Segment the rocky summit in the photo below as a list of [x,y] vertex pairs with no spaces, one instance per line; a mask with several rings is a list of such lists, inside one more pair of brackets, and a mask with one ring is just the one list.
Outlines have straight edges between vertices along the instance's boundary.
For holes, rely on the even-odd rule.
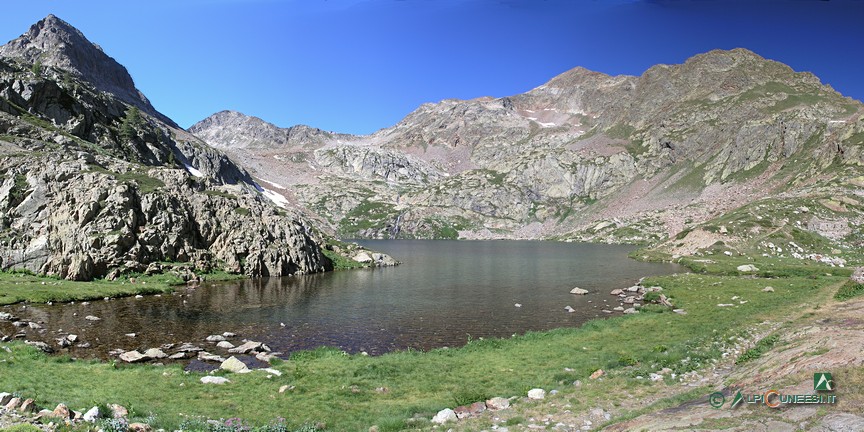
[[301,213],[283,201],[273,202],[245,171],[224,154],[184,130],[156,111],[135,87],[127,71],[70,25],[52,15],[33,25],[27,33],[0,48],[0,269],[23,270],[75,280],[87,280],[130,273],[160,271],[175,265],[194,272],[218,269],[255,276],[274,276],[326,271],[334,265],[324,253],[329,237],[311,225]]
[[[647,243],[666,240],[714,225],[714,219],[757,200],[774,199],[790,202],[794,199],[859,201],[864,133],[864,105],[841,95],[809,73],[803,73],[744,49],[703,53],[679,65],[655,65],[640,76],[611,76],[577,67],[522,95],[424,104],[395,125],[366,136],[339,134],[303,126],[281,128],[236,112],[219,112],[191,127],[190,132],[241,161],[265,188],[309,209],[342,235],[378,238],[515,238]],[[845,206],[846,214],[818,204],[819,217],[848,227],[861,220],[860,203]]]

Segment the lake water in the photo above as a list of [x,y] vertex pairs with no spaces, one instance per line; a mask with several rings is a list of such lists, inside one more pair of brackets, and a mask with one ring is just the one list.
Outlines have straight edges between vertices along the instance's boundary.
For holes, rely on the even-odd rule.
[[[386,240],[358,242],[391,255],[404,263],[397,267],[346,271],[296,277],[247,280],[224,283],[207,283],[194,289],[184,288],[174,294],[61,305],[15,305],[0,309],[30,320],[44,322],[42,330],[26,329],[29,340],[43,340],[55,347],[54,338],[72,332],[92,348],[71,350],[74,356],[105,357],[110,349],[144,349],[168,343],[191,342],[216,353],[220,352],[202,339],[213,333],[236,332],[235,345],[243,338],[267,343],[274,351],[289,352],[326,345],[354,353],[365,351],[373,355],[406,348],[423,349],[464,345],[469,338],[506,337],[528,331],[577,326],[593,318],[611,316],[600,311],[618,306],[617,298],[609,295],[610,289],[628,287],[644,276],[684,271],[679,265],[643,263],[626,258],[632,247],[624,246],[526,241],[464,241]],[[575,286],[592,292],[580,297],[568,293]],[[89,314],[102,318],[94,322],[83,319]],[[13,330],[3,327],[0,332],[9,335]],[[574,314],[565,311],[566,305],[575,308]]]

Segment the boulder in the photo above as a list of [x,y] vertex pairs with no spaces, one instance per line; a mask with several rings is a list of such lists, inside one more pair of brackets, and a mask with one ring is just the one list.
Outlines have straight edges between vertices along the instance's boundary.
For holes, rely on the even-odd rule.
[[98,407],[94,406],[86,412],[83,416],[83,420],[88,422],[93,423],[100,418],[101,418],[101,414],[99,411]]
[[366,252],[362,251],[353,257],[354,262],[355,261],[361,263],[369,263],[373,262],[373,260],[371,256]]
[[223,362],[226,360],[224,357],[218,356],[205,351],[200,351],[197,358],[202,361]]
[[211,342],[219,342],[224,341],[227,339],[222,335],[211,335],[206,338],[206,341]]
[[167,357],[168,357],[168,355],[158,348],[150,348],[143,353],[144,356],[150,359],[163,359]]
[[615,289],[610,292],[610,295],[617,296],[623,293],[624,291],[621,289]]
[[736,268],[738,272],[755,272],[760,270],[752,264],[744,264],[746,265],[741,265]]
[[18,408],[20,412],[29,413],[34,413],[40,410],[35,403],[34,399],[30,399],[28,398],[22,402],[19,408]]
[[226,360],[221,363],[220,369],[235,373],[246,373],[250,372],[248,366],[236,358],[237,357],[232,356]]
[[506,409],[510,407],[510,403],[507,398],[499,397],[495,397],[486,401],[486,405],[489,410],[499,410]]
[[483,413],[487,408],[485,402],[476,402],[469,405],[461,406],[454,409],[454,411],[458,419],[468,418]]
[[634,308],[632,307],[627,309],[626,309],[622,312],[625,314],[634,314],[639,312]]
[[176,349],[180,352],[198,352],[203,351],[203,348],[198,347],[193,345],[189,343],[184,343],[178,348]]
[[6,409],[11,411],[16,409],[20,406],[22,402],[21,398],[17,397],[12,397],[7,403],[5,406]]
[[148,424],[139,422],[134,422],[136,423],[130,423],[127,427],[128,432],[150,432],[152,431],[152,427]]
[[458,420],[458,418],[453,410],[448,408],[449,409],[444,409],[438,412],[431,420],[432,423],[441,424],[448,423],[446,422],[454,421]]
[[130,363],[140,362],[148,360],[148,357],[141,353],[136,350],[132,350],[134,351],[130,351],[120,354],[119,358],[124,361]]
[[253,351],[270,351],[263,349],[263,344],[259,342],[248,341],[243,344],[234,348],[229,349],[229,353],[238,354],[245,354],[249,353]]
[[850,280],[854,283],[859,284],[864,284],[864,267],[856,267],[853,272],[854,273],[850,276]]
[[201,382],[205,384],[215,384],[220,385],[225,384],[231,382],[227,378],[215,376],[205,376],[200,379]]
[[529,399],[537,400],[544,399],[546,394],[545,390],[538,388],[533,389],[529,390],[527,395]]
[[5,312],[0,312],[0,321],[16,321],[18,318],[9,313]]
[[230,349],[235,347],[233,344],[227,341],[224,340],[217,343],[216,346],[223,349]]
[[57,417],[63,419],[72,419],[73,415],[70,409],[66,405],[61,403],[56,406],[56,407],[52,412],[52,416]]
[[174,360],[178,360],[183,359],[187,357],[187,353],[185,352],[179,352],[169,356],[168,358]]
[[128,409],[118,404],[109,404],[107,408],[111,409],[113,418],[117,419],[122,418],[126,418],[129,414]]
[[571,294],[582,295],[588,294],[589,292],[590,291],[577,287],[576,287],[571,290],[570,291]]

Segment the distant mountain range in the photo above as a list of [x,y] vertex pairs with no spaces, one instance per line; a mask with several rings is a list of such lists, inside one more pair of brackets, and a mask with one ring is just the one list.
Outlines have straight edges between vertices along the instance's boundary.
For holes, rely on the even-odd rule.
[[[577,67],[524,94],[509,97],[451,100],[423,105],[395,125],[366,136],[330,133],[302,125],[285,129],[236,112],[220,112],[192,126],[189,131],[242,163],[263,185],[323,217],[331,229],[346,237],[401,238],[515,238],[650,243],[667,240],[759,199],[840,195],[861,196],[860,188],[845,181],[860,177],[864,144],[864,105],[841,95],[809,73],[801,73],[744,49],[717,50],[695,56],[680,65],[656,65],[640,76],[610,76]],[[821,215],[829,219],[860,220],[860,214],[830,214]]]

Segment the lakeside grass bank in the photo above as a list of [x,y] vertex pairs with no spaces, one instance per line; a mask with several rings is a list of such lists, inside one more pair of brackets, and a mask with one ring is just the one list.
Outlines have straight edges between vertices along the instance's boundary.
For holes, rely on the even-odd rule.
[[[140,294],[153,294],[169,292],[186,283],[179,277],[168,273],[151,275],[126,275],[115,280],[100,279],[89,281],[75,281],[36,275],[24,272],[0,272],[0,306],[24,302],[38,303],[57,302],[84,301],[100,299],[107,297],[115,298]],[[246,276],[220,272],[214,272],[200,275],[210,281],[220,281],[244,278]]]
[[[440,409],[496,396],[523,396],[530,388],[567,389],[576,379],[589,383],[588,376],[599,368],[607,372],[603,385],[587,385],[569,401],[576,407],[589,405],[598,398],[627,398],[613,390],[643,391],[651,385],[637,378],[666,367],[678,375],[704,367],[719,359],[732,341],[751,337],[766,323],[779,322],[805,305],[815,305],[832,297],[847,278],[833,275],[831,267],[819,266],[805,275],[773,277],[719,275],[707,273],[682,274],[648,278],[643,285],[663,287],[663,293],[688,314],[680,315],[659,307],[646,307],[638,314],[591,321],[578,328],[560,329],[503,339],[472,340],[463,348],[434,350],[429,352],[403,351],[376,357],[353,356],[328,348],[291,354],[291,359],[273,365],[282,375],[269,378],[263,371],[242,375],[225,374],[232,382],[223,386],[201,385],[201,374],[183,372],[180,366],[124,365],[47,356],[20,344],[7,345],[11,352],[0,350],[0,391],[16,391],[51,409],[60,401],[79,411],[103,403],[118,403],[130,408],[132,416],[142,420],[149,417],[154,427],[172,430],[195,419],[240,417],[253,425],[266,425],[281,416],[291,428],[323,422],[328,430],[363,431],[376,424],[381,432],[431,427],[428,419]],[[278,391],[283,385],[291,389],[283,393]],[[762,291],[770,285],[775,292]],[[608,296],[605,292],[588,295]]]

